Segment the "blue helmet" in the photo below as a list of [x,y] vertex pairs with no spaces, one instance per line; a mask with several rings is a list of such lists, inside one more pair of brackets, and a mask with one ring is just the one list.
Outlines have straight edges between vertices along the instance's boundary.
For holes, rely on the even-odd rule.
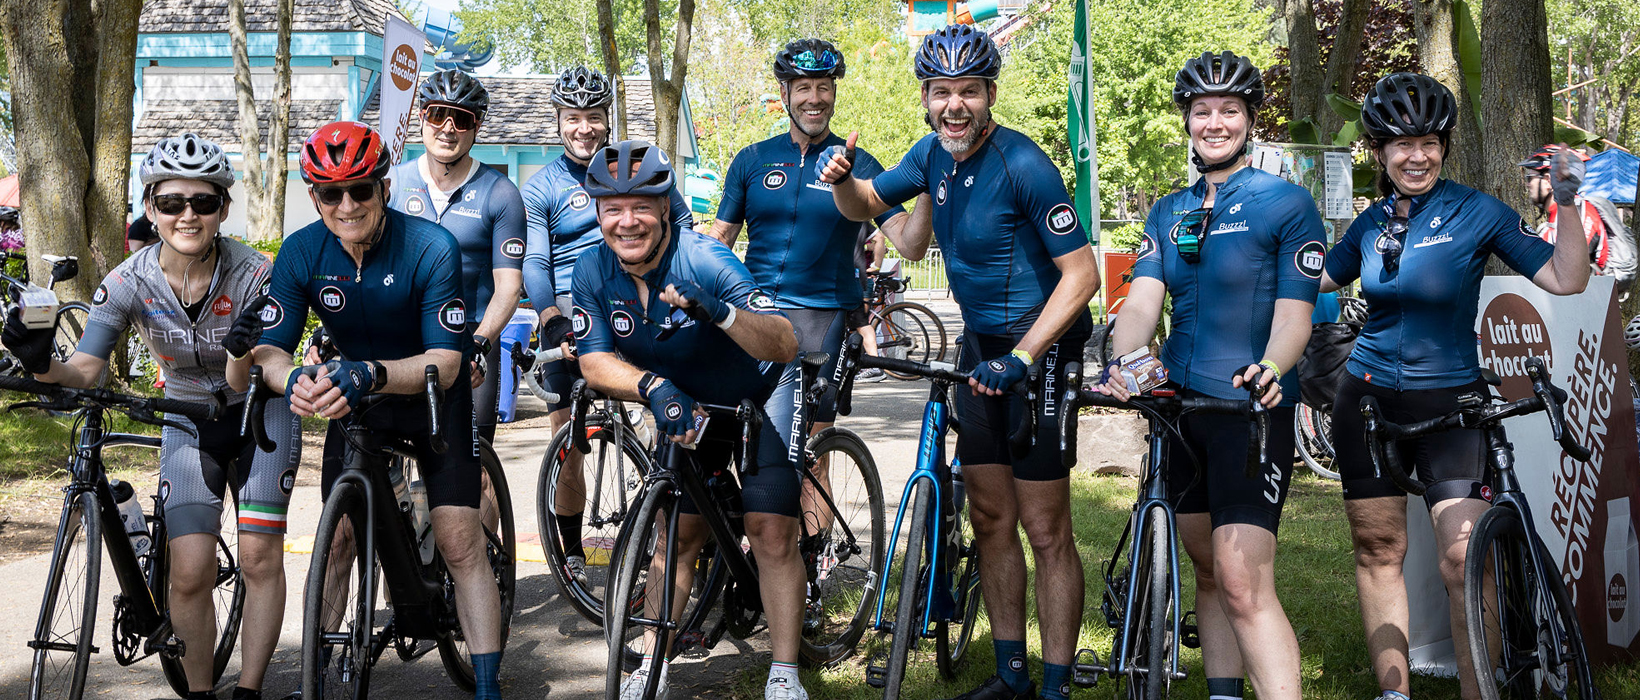
[[998,77],[1002,62],[999,49],[988,34],[969,25],[953,24],[925,36],[914,60],[915,73],[919,81],[941,78],[979,77],[988,80],[994,80]]

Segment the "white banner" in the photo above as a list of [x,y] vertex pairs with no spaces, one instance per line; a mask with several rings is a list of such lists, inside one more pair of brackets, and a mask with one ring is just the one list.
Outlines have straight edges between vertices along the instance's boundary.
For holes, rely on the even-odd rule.
[[422,31],[395,15],[389,14],[384,34],[384,52],[382,62],[382,75],[379,81],[380,122],[377,128],[383,137],[395,163],[402,157],[418,86],[421,58],[426,39]]

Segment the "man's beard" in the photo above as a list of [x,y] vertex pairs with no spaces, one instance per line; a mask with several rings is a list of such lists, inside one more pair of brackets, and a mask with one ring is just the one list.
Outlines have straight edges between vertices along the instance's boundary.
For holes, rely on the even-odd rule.
[[[978,112],[960,113],[952,113],[948,110],[937,119],[930,114],[929,120],[941,147],[949,153],[955,155],[965,154],[971,150],[990,125],[991,121],[989,110],[985,109]],[[969,117],[970,121],[968,132],[958,140],[946,137],[940,124],[946,116],[958,118]]]

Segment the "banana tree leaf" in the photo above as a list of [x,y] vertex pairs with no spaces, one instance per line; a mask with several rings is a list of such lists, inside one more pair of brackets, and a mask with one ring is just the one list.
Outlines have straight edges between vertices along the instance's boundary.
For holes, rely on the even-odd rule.
[[1347,121],[1353,121],[1359,119],[1362,108],[1362,104],[1336,93],[1329,93],[1325,98],[1328,105],[1335,113]]
[[1348,146],[1360,137],[1361,131],[1360,123],[1357,118],[1356,120],[1348,121],[1342,125],[1339,132],[1334,137],[1332,142],[1334,146]]
[[1477,122],[1484,129],[1481,117],[1482,65],[1482,46],[1469,4],[1466,0],[1454,0],[1452,9],[1457,37],[1457,51],[1466,87]]
[[1369,161],[1365,163],[1355,163],[1352,168],[1352,187],[1354,196],[1358,197],[1375,198],[1379,196],[1376,186],[1376,180],[1378,172],[1377,167]]
[[1326,143],[1320,136],[1320,129],[1313,119],[1308,117],[1298,120],[1290,121],[1288,125],[1290,137],[1293,143],[1322,145]]

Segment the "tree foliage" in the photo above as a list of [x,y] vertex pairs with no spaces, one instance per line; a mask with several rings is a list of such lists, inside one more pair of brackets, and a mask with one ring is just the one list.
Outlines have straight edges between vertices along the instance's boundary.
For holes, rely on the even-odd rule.
[[[524,65],[537,72],[554,74],[573,65],[601,65],[598,35],[597,0],[470,0],[455,14],[463,24],[462,39],[484,41],[494,46],[496,58],[505,65]],[[616,41],[623,73],[630,73],[644,62],[647,41],[643,0],[610,0],[613,12]],[[668,27],[676,22],[677,2],[660,4],[658,21]],[[664,50],[670,52],[671,36],[666,36]]]
[[[1362,34],[1357,70],[1342,95],[1358,102],[1381,76],[1398,71],[1417,71],[1419,67],[1418,49],[1412,26],[1411,0],[1372,0]],[[1294,110],[1292,92],[1293,78],[1289,47],[1277,46],[1273,52],[1273,59],[1264,73],[1267,94],[1266,103],[1259,113],[1259,138],[1269,141],[1289,142],[1293,140],[1288,128]],[[1343,15],[1344,0],[1318,0],[1314,5],[1316,31],[1322,61],[1331,55]]]
[[1617,0],[1549,0],[1546,4],[1550,50],[1551,76],[1556,90],[1587,81],[1594,81],[1555,98],[1554,115],[1566,120],[1569,106],[1573,125],[1622,145],[1632,144],[1637,126],[1632,104],[1640,87],[1640,6]]

